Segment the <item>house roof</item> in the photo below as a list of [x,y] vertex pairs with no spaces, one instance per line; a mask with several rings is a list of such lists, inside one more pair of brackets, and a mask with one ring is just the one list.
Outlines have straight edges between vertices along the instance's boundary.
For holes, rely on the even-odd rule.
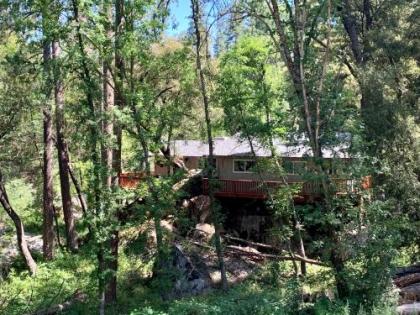
[[[253,156],[251,148],[247,140],[243,140],[236,136],[230,137],[218,137],[214,138],[214,156],[249,156]],[[198,140],[174,140],[171,144],[171,155],[189,157],[196,157],[209,156],[208,143]],[[278,154],[282,157],[297,157],[312,156],[310,146],[304,145],[288,145],[279,139],[274,139],[274,145]],[[348,155],[345,149],[345,145],[322,151],[325,158],[348,158]],[[265,147],[257,141],[253,139],[253,146],[256,156],[261,157],[270,157],[271,153],[269,149]]]

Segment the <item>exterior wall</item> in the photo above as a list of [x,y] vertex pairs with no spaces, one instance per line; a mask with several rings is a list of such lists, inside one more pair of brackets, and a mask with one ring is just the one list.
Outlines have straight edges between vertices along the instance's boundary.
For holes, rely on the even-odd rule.
[[185,166],[189,169],[198,169],[199,167],[199,157],[184,157],[183,159]]
[[[252,160],[252,158],[234,157],[217,157],[217,170],[219,179],[234,180],[253,180],[258,181],[261,179],[259,174],[256,173],[234,172],[233,167],[234,160],[242,160],[240,159],[248,160]],[[260,174],[264,180],[269,181],[281,181],[282,178],[272,173],[267,172],[267,173]],[[293,182],[302,180],[300,175],[287,175],[285,179],[289,182]],[[283,158],[292,161],[304,161],[304,159],[300,158]]]
[[[283,179],[278,175],[268,172],[264,173],[260,175],[255,172],[234,172],[234,160],[254,160],[250,157],[218,156],[216,159],[216,169],[218,178],[222,180],[246,180],[261,181],[261,175],[263,179],[267,181],[282,181]],[[189,169],[200,169],[200,157],[183,157],[184,164]],[[160,176],[168,175],[168,166],[158,166],[160,164],[154,163],[154,167],[155,175]],[[293,174],[289,174],[284,177],[289,182],[298,182],[302,181],[302,176]],[[284,161],[306,161],[310,167],[308,160],[304,158],[289,157],[287,158],[283,158]],[[266,158],[257,158],[261,160]],[[325,159],[326,161],[331,159]]]
[[[184,157],[183,160],[184,163],[187,168],[187,169],[191,170],[192,169],[198,169],[199,167],[199,157]],[[169,169],[167,165],[161,166],[157,163],[154,163],[154,175],[157,176],[164,176],[169,174]]]
[[155,163],[154,166],[154,175],[157,176],[163,176],[168,175],[168,166],[164,165],[165,166],[161,166],[157,163]]

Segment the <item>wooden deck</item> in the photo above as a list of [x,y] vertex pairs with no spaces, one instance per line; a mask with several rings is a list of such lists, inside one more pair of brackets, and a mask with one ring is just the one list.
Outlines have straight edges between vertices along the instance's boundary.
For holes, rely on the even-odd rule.
[[118,174],[119,184],[121,188],[129,189],[136,188],[141,180],[145,176],[144,173],[136,172],[129,172],[125,173]]
[[[262,183],[258,181],[246,180],[229,180],[215,179],[215,196],[221,197],[240,198],[263,199],[267,199],[268,195],[267,192],[273,191],[283,185],[285,183],[278,181],[266,181]],[[290,182],[287,184],[300,184],[302,187],[301,191],[295,196],[295,201],[305,201],[320,198],[322,190],[319,183],[313,182]],[[132,189],[137,187],[139,183],[144,177],[144,173],[134,172],[129,173],[123,173],[119,174],[119,186],[126,189]],[[337,195],[341,195],[356,191],[352,180],[340,179],[335,178],[334,180]],[[203,178],[202,186],[203,194],[208,194],[209,182],[207,178]],[[361,188],[366,189],[372,186],[370,179],[363,179]]]
[[[266,199],[268,196],[267,192],[273,191],[283,185],[285,183],[278,181],[266,181],[263,183],[258,181],[246,180],[223,180],[217,179],[214,184],[215,186],[215,196],[221,197],[263,199]],[[316,198],[321,196],[321,188],[319,183],[311,182],[290,182],[287,184],[302,184],[302,189],[296,197],[296,200]],[[336,183],[337,194],[346,194],[355,190],[351,180],[339,179],[334,179],[335,185]],[[203,180],[203,193],[208,195],[209,184],[209,180],[205,177]]]

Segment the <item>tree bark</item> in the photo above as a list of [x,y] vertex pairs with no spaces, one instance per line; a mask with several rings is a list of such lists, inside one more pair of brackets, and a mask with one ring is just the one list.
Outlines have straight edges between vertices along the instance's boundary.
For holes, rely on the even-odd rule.
[[24,227],[22,222],[19,216],[10,204],[8,197],[7,192],[3,183],[2,174],[0,169],[0,202],[6,212],[12,220],[15,226],[16,232],[18,249],[23,257],[26,265],[31,275],[36,275],[37,266],[28,248],[25,238],[24,231]]
[[344,27],[349,37],[350,43],[350,47],[352,51],[354,57],[357,64],[360,65],[363,63],[363,53],[362,46],[359,39],[359,34],[357,29],[356,20],[352,12],[351,4],[350,4],[349,0],[342,0],[342,19]]
[[[121,110],[125,107],[124,86],[123,82],[124,78],[125,66],[124,59],[122,54],[123,38],[123,32],[125,27],[124,12],[124,0],[117,0],[115,3],[115,71],[116,73],[114,81],[115,87],[114,102],[116,107]],[[122,172],[122,126],[117,120],[114,124],[114,132],[117,142],[116,148],[114,149],[113,166],[114,171],[118,174]]]
[[[347,299],[350,295],[349,288],[347,281],[344,274],[345,270],[345,262],[339,249],[334,247],[331,251],[331,256],[330,260],[335,272],[334,274],[336,285],[338,296],[339,298],[343,300]],[[339,243],[335,242],[334,243],[333,247],[334,245]]]
[[228,286],[220,235],[221,225],[217,207],[215,203],[214,192],[213,193],[212,181],[215,164],[213,149],[213,142],[211,126],[210,109],[210,104],[207,89],[204,72],[201,59],[201,49],[202,42],[200,26],[201,13],[200,0],[191,0],[192,15],[194,26],[195,36],[196,44],[195,42],[196,54],[196,66],[198,74],[200,86],[200,90],[203,101],[207,133],[207,137],[209,149],[207,172],[209,183],[209,189],[210,205],[213,219],[213,223],[215,227],[215,245],[218,258],[219,267],[221,274],[222,287],[225,291],[228,287]]
[[[110,194],[113,188],[113,173],[119,174],[121,171],[116,169],[115,165],[120,159],[121,153],[119,148],[121,147],[120,140],[122,138],[117,136],[117,149],[113,149],[110,141],[116,133],[116,127],[114,123],[114,110],[116,95],[116,82],[112,74],[112,69],[114,61],[114,47],[106,47],[105,49],[111,52],[104,57],[103,68],[103,98],[104,102],[103,113],[103,133],[104,137],[103,141],[102,150],[103,167],[105,171],[104,184],[108,193],[106,198],[110,198]],[[111,233],[111,237],[103,245],[103,253],[98,256],[100,265],[101,273],[110,273],[105,278],[103,285],[104,292],[101,295],[103,305],[102,308],[104,308],[108,305],[115,303],[117,299],[117,281],[118,253],[119,236],[117,229]],[[110,43],[114,37],[114,32],[112,28],[113,14],[112,6],[109,3],[104,6],[104,13],[107,17],[108,27],[106,35]],[[114,3],[116,11],[118,11],[119,2]],[[111,203],[107,200],[107,207],[111,207]]]
[[[325,197],[325,207],[330,211],[332,207],[331,202],[332,189],[328,173],[324,168],[324,166],[319,164],[322,159],[322,148],[320,140],[320,130],[322,123],[320,115],[321,111],[320,106],[320,98],[323,91],[323,86],[329,61],[329,55],[331,27],[331,1],[327,0],[327,48],[322,65],[322,72],[319,81],[318,89],[313,93],[307,86],[305,75],[305,58],[304,54],[305,50],[305,35],[306,3],[298,0],[294,1],[295,11],[289,13],[290,23],[296,27],[292,41],[289,45],[284,32],[285,24],[282,20],[278,7],[277,0],[265,0],[275,24],[275,28],[278,38],[278,49],[288,69],[289,74],[292,79],[297,96],[303,104],[303,120],[305,121],[306,133],[312,150],[317,173],[321,176],[320,180]],[[338,238],[338,231],[331,231],[331,238],[336,248],[332,250],[331,255],[330,262],[335,270],[337,287],[340,297],[346,297],[349,292],[347,284],[343,278],[344,260],[339,250],[340,244],[337,240]],[[350,7],[349,0],[343,0],[343,4],[345,8],[343,15],[343,19],[346,30],[351,36],[352,50],[358,60],[362,63],[363,58],[359,41],[357,35],[354,18],[350,13]],[[290,51],[299,52],[291,56]]]
[[77,240],[77,234],[75,230],[75,222],[73,213],[70,188],[69,165],[69,159],[67,145],[64,134],[64,88],[60,73],[58,61],[60,57],[61,51],[58,41],[53,41],[53,60],[55,61],[54,66],[55,95],[56,115],[56,131],[58,158],[62,203],[65,225],[67,243],[67,247],[72,251],[76,251],[78,247]]
[[87,207],[85,199],[83,195],[81,187],[76,177],[72,168],[69,163],[69,173],[72,180],[74,186],[76,190],[78,197],[82,210],[83,214],[86,215],[87,213]]
[[53,192],[53,126],[50,101],[50,92],[49,65],[51,57],[51,47],[49,42],[45,40],[43,50],[44,67],[46,76],[46,82],[45,103],[43,110],[43,140],[44,144],[43,163],[43,253],[44,259],[49,260],[53,259],[54,255],[54,240],[55,238],[54,223]]
[[[95,91],[99,91],[100,89],[92,78],[92,75],[88,65],[88,61],[83,34],[82,26],[83,22],[83,16],[79,9],[79,0],[72,0],[71,3],[72,4],[73,16],[76,26],[76,35],[78,48],[81,55],[81,78],[84,84],[84,91],[89,111],[92,118],[96,119],[98,118],[97,109],[95,105]],[[89,201],[90,206],[96,215],[100,215],[101,211],[101,204],[103,192],[101,183],[103,178],[101,171],[101,154],[97,147],[102,131],[98,125],[90,124],[89,129],[90,139],[90,153],[93,166],[93,177],[91,189],[92,189],[92,197]],[[99,276],[99,299],[100,305],[99,310],[100,314],[105,314],[105,295],[103,281],[101,276]],[[101,274],[101,262],[103,258],[103,247],[100,243],[97,254],[99,263],[98,270]]]

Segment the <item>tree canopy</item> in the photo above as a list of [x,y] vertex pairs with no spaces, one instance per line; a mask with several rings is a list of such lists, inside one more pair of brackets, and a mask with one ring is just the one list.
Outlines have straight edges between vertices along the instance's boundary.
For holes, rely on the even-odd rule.
[[[408,271],[410,278],[395,280],[402,265],[418,265],[420,256],[420,160],[419,156],[420,8],[414,0],[325,0],[319,1],[177,0],[190,9],[182,14],[190,25],[183,34],[171,30],[174,18],[180,17],[175,0],[42,0],[24,1],[0,0],[0,205],[0,290],[0,314],[56,314],[62,309],[70,314],[223,314],[393,314],[406,299],[405,290],[410,284],[418,302],[420,271]],[[245,156],[219,156],[216,143],[234,138],[251,149]],[[264,198],[222,197],[217,193],[242,179],[237,189],[251,186]],[[192,291],[212,280],[211,294],[192,298],[183,295],[190,282],[206,275]],[[242,263],[235,262],[238,256],[250,259],[256,270],[239,285]],[[176,143],[195,139],[196,151],[190,156],[178,156]],[[223,178],[228,158],[234,159],[231,168],[236,177]],[[247,226],[246,240],[233,226]],[[393,286],[401,287],[400,296],[392,290]],[[291,147],[301,153],[292,156]]]

